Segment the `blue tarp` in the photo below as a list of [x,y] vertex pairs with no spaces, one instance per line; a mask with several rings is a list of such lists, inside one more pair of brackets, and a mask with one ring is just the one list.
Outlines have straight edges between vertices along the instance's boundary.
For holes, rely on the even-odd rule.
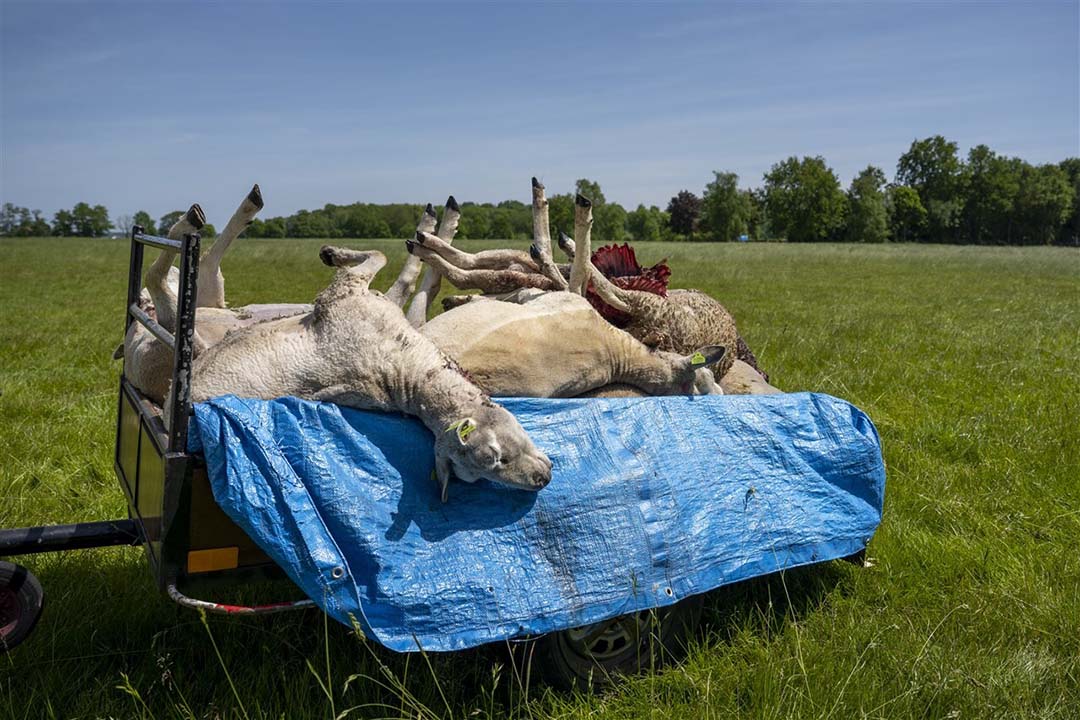
[[448,504],[441,503],[433,474],[433,437],[418,420],[400,415],[356,410],[290,398],[262,402],[228,396],[196,405],[190,446],[203,453],[217,502],[327,614],[348,625],[355,618],[367,634],[393,650],[453,650],[521,635],[561,630],[676,601],[726,584],[792,567],[847,556],[864,548],[881,520],[885,475],[877,432],[867,416],[848,403],[826,395],[801,393],[769,396],[722,396],[568,400],[500,399],[553,461],[553,481],[538,494],[486,482],[451,484]]

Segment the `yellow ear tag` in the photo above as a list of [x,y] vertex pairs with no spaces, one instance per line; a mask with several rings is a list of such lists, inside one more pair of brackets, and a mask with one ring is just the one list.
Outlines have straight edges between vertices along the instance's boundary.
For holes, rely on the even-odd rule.
[[692,366],[701,366],[705,364],[706,360],[705,356],[700,352],[695,352],[691,358],[691,362]]
[[459,439],[462,443],[466,442],[468,436],[476,429],[475,425],[469,423],[467,419],[462,419],[448,426],[446,432],[453,430],[456,430]]

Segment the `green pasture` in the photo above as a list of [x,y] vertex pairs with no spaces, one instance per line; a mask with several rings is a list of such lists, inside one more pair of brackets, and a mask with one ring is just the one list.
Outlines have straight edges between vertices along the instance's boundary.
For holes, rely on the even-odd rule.
[[[47,607],[38,629],[26,644],[0,659],[0,717],[307,718],[353,717],[558,718],[1080,718],[1080,253],[1074,249],[880,245],[640,244],[638,257],[650,263],[668,256],[675,285],[705,289],[726,304],[762,365],[783,390],[823,390],[864,408],[880,430],[888,469],[885,518],[870,547],[873,568],[834,563],[726,588],[710,595],[701,629],[686,661],[593,694],[558,693],[526,679],[497,652],[405,657],[380,650],[315,612],[207,621],[155,594],[140,549],[113,549],[38,556],[24,560],[46,587]],[[124,517],[124,500],[111,470],[118,364],[109,358],[121,337],[127,258],[126,241],[63,239],[0,239],[0,528]],[[243,240],[225,260],[226,288],[231,302],[310,301],[331,275],[316,257],[320,241]],[[405,254],[401,241],[364,241],[392,258],[375,285],[387,288]]]

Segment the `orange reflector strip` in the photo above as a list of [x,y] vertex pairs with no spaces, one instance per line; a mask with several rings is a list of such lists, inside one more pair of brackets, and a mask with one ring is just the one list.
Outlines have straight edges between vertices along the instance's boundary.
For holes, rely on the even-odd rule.
[[200,573],[234,568],[238,567],[238,547],[228,547],[193,551],[189,551],[187,561],[187,573]]

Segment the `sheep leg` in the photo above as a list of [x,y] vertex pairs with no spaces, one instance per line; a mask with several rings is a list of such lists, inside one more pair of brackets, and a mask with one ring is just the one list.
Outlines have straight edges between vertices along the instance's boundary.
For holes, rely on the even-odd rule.
[[492,249],[478,252],[471,255],[472,269],[509,270],[533,271],[538,272],[540,268],[531,257],[529,253],[512,249]]
[[546,199],[544,186],[533,176],[532,181],[532,210],[534,230],[534,242],[530,250],[530,256],[536,263],[541,274],[550,280],[554,289],[559,291],[567,289],[567,283],[555,264],[552,256],[549,217],[549,207]]
[[550,281],[540,274],[513,270],[465,270],[452,265],[435,252],[413,241],[408,241],[406,245],[409,252],[421,258],[424,263],[437,269],[459,290],[477,289],[490,294],[509,292],[525,287],[533,287],[547,290],[551,289]]
[[[420,288],[414,296],[406,313],[406,317],[415,328],[424,324],[431,306],[440,289],[442,276],[433,267],[429,267],[425,270]],[[437,235],[430,237],[436,237],[449,249],[457,231],[460,219],[460,208],[455,198],[451,195],[447,199],[442,221],[439,225]]]
[[437,254],[449,263],[464,270],[483,269],[494,269],[490,267],[483,267],[482,262],[479,258],[480,253],[476,254],[465,252],[452,246],[436,234],[418,232],[415,241]]
[[[417,279],[423,266],[419,258],[410,256],[406,261],[396,280],[384,296],[399,307],[403,308],[413,291]],[[417,226],[417,232],[431,232],[435,230],[437,218],[433,206],[429,203],[426,207]]]
[[569,291],[585,296],[588,286],[591,263],[591,229],[593,222],[591,201],[579,193],[575,200],[575,236],[574,240],[576,249],[570,275]]
[[464,270],[507,270],[519,266],[529,270],[540,270],[528,253],[511,249],[498,249],[486,250],[475,253],[469,253],[454,247],[437,235],[429,233],[418,233],[414,242],[436,253],[450,264]]
[[361,251],[332,246],[323,246],[320,250],[320,258],[325,265],[342,269],[349,280],[350,288],[355,289],[367,289],[371,281],[386,263],[386,257],[379,251]]
[[575,257],[576,246],[575,245],[574,240],[564,233],[564,232],[559,231],[558,245],[561,251],[566,255],[569,260],[573,261]]
[[484,295],[474,294],[449,296],[443,299],[443,310],[450,310],[465,304],[478,301],[491,300],[516,304],[524,304],[544,294],[546,290],[531,288],[519,288],[511,292],[491,295]]
[[587,289],[591,278],[592,288],[603,301],[617,310],[627,313],[631,312],[629,291],[620,288],[612,283],[592,264],[591,260],[586,260],[585,264],[589,275],[584,284]]
[[224,281],[220,266],[223,257],[231,244],[251,223],[264,204],[259,185],[255,184],[230,219],[211,248],[200,262],[200,279],[197,298],[197,307],[208,307],[225,308]]
[[[177,307],[178,302],[175,292],[168,284],[168,273],[177,254],[175,250],[170,249],[161,251],[144,276],[144,285],[148,292],[154,305],[158,324],[171,332],[175,331]],[[193,204],[181,219],[170,228],[167,234],[168,239],[178,240],[189,234],[197,233],[205,223],[205,217],[199,204]]]

